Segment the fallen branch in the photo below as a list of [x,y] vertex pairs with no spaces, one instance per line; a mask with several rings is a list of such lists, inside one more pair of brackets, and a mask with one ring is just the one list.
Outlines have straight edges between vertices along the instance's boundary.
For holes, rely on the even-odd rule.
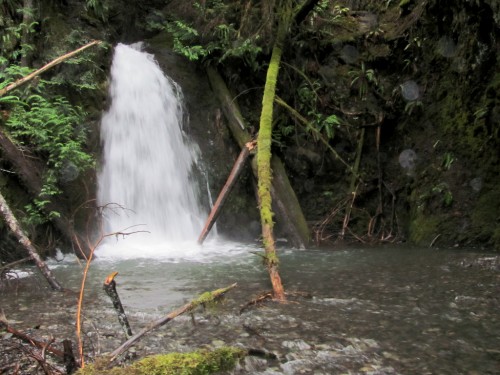
[[54,290],[62,292],[63,288],[55,278],[50,270],[42,259],[29,239],[22,229],[13,213],[1,193],[0,194],[0,212],[4,218],[10,229],[20,243],[26,250],[49,284]]
[[124,331],[128,340],[132,335],[132,331],[129,322],[122,305],[120,298],[116,289],[116,283],[114,279],[119,272],[113,272],[107,277],[103,284],[103,288],[106,293],[110,298],[113,304],[113,306],[118,315],[118,320]]
[[151,323],[124,343],[110,354],[110,363],[116,360],[118,356],[126,351],[137,341],[149,332],[167,323],[182,314],[193,311],[197,307],[214,301],[222,297],[226,293],[238,285],[235,283],[227,287],[215,290],[211,292],[207,292],[201,295],[196,299],[185,305],[173,311],[167,315]]
[[26,76],[14,82],[6,87],[0,91],[0,97],[4,95],[8,92],[20,86],[49,69],[87,49],[95,45],[102,43],[101,41],[95,40],[75,50],[57,58],[45,65],[41,68]]
[[37,340],[29,336],[22,332],[15,329],[8,325],[7,321],[3,319],[0,319],[0,329],[4,329],[15,337],[21,340],[38,348],[51,353],[62,359],[64,357],[64,353],[62,351],[55,348],[48,343]]
[[208,217],[205,225],[198,239],[198,242],[201,246],[208,235],[212,227],[220,214],[222,208],[243,169],[245,162],[249,156],[251,151],[255,148],[255,142],[247,142],[241,151],[230,173],[228,178],[219,195]]
[[4,265],[0,267],[0,274],[5,270],[7,270],[13,268],[13,267],[23,263],[31,260],[31,257],[25,257],[25,258],[9,263]]

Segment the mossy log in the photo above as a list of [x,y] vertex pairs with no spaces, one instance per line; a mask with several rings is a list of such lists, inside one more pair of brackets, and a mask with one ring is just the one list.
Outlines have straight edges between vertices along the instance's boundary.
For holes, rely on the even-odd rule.
[[[271,158],[271,167],[273,170],[273,178],[271,191],[275,214],[275,218],[283,228],[287,237],[292,245],[299,248],[304,248],[309,244],[310,236],[310,232],[300,204],[287,176],[281,159],[274,154]],[[247,142],[251,141],[251,136],[247,130],[248,127],[242,115],[237,102],[229,90],[219,73],[214,68],[208,67],[207,73],[211,86],[221,105],[224,114],[227,120],[227,125],[238,145],[243,148]],[[254,157],[251,162],[253,175],[257,178],[257,163]]]

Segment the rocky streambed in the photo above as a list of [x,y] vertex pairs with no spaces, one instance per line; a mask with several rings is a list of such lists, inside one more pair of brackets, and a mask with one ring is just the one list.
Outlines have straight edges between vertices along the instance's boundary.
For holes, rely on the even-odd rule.
[[[267,276],[258,257],[248,252],[256,249],[249,248],[208,259],[145,259],[99,260],[92,266],[84,304],[83,323],[85,350],[89,360],[117,348],[126,339],[109,300],[102,290],[102,281],[109,272],[118,271],[118,290],[135,332],[205,291],[216,289],[237,282],[239,286],[228,293],[222,304],[180,317],[143,337],[122,359],[127,362],[151,354],[231,345],[270,353],[274,357],[247,356],[232,373],[239,374],[491,374],[500,372],[499,255],[474,251],[407,248],[361,248],[300,251],[281,249],[281,270],[286,289],[296,293],[287,304],[267,303],[239,311],[253,297],[268,288]],[[40,340],[53,341],[57,347],[64,338],[74,339],[77,294],[71,292],[53,294],[47,290],[42,279],[36,273],[28,277],[3,281],[0,293],[1,308],[12,326]],[[44,373],[10,333],[1,333],[0,367],[6,373],[13,373],[12,360],[20,360],[25,373]],[[73,258],[51,263],[57,277],[72,290],[78,290],[82,269]]]

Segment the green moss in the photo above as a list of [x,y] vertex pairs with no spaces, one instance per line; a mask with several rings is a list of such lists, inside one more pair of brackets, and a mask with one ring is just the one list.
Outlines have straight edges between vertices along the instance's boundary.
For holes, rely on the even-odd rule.
[[478,200],[471,215],[472,229],[477,240],[481,242],[485,242],[493,246],[496,250],[500,250],[500,188],[496,186],[492,188],[485,187],[485,191]]
[[212,351],[204,350],[200,350],[189,353],[173,353],[150,356],[143,359],[129,366],[121,368],[106,369],[106,366],[101,363],[91,364],[80,370],[75,374],[80,375],[166,375],[200,375],[211,374],[231,370],[235,365],[238,360],[244,356],[246,352],[242,349],[231,347],[222,347]]
[[440,222],[439,218],[435,216],[419,214],[411,222],[409,228],[409,238],[411,242],[415,244],[424,246],[428,246],[432,241],[438,234],[438,226]]

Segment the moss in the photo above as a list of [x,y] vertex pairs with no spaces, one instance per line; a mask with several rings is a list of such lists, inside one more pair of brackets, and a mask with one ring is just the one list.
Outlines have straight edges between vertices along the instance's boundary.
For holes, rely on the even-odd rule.
[[102,363],[91,364],[80,370],[75,374],[80,375],[99,375],[103,374],[112,375],[200,375],[211,374],[230,370],[235,366],[237,361],[244,356],[246,352],[242,349],[231,347],[222,347],[212,351],[204,350],[200,350],[188,353],[173,353],[156,355],[147,357],[127,367],[116,367],[112,369],[106,369],[106,366]]
[[472,231],[478,241],[485,242],[489,245],[492,245],[496,250],[500,250],[500,188],[496,186],[492,188],[485,187],[485,193],[482,194],[478,200],[475,206],[471,216]]
[[435,216],[420,214],[418,214],[417,217],[412,220],[409,227],[409,238],[412,243],[419,245],[429,245],[432,241],[438,234],[438,226],[440,222],[439,218]]

